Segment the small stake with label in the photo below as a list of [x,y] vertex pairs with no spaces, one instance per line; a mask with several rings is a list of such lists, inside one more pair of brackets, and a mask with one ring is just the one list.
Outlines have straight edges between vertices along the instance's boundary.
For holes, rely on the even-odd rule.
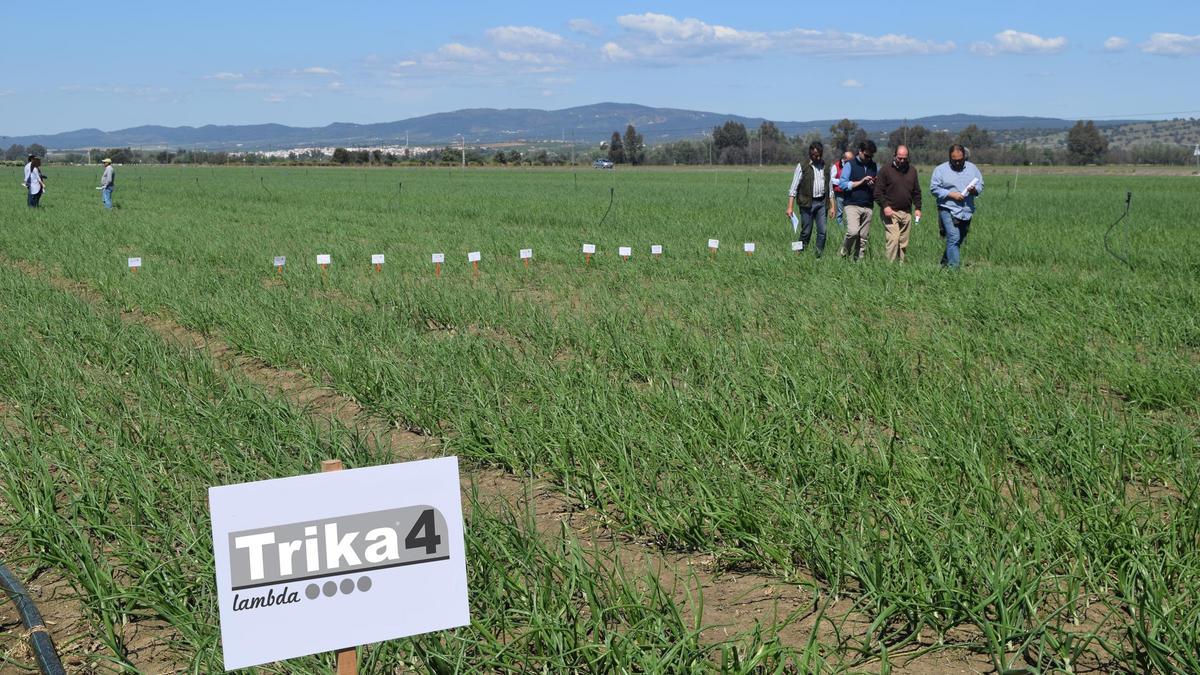
[[719,240],[715,239],[708,239],[708,248],[710,252],[710,257],[715,258],[715,256],[719,247]]
[[371,261],[375,268],[375,271],[378,273],[382,271],[382,267],[385,261],[385,254],[372,254]]
[[444,253],[433,253],[431,257],[431,261],[435,266],[435,276],[440,277],[440,272],[441,266],[444,261]]
[[286,263],[286,256],[275,256],[273,259],[273,264],[276,269],[278,275],[282,275],[284,267]]
[[803,250],[803,241],[792,241],[791,244],[791,248],[798,256]]
[[752,255],[755,251],[757,245],[753,242],[745,242],[743,245],[743,249],[747,256]]
[[523,261],[525,267],[528,268],[533,255],[532,249],[521,249],[519,253],[520,257]]
[[651,245],[651,253],[657,260],[662,254],[663,249],[662,245]]
[[623,260],[627,261],[632,254],[632,248],[630,247],[623,246],[619,248],[619,255]]
[[477,251],[469,252],[468,257],[469,262],[471,262],[473,270],[473,275],[477,277],[479,274],[479,263],[481,259],[481,253]]
[[321,268],[324,273],[327,269],[331,263],[331,254],[317,254],[317,263]]
[[[355,647],[335,650],[336,666],[336,671],[337,675],[357,675],[358,671],[357,664],[357,652]],[[321,461],[321,473],[340,471],[344,468],[342,461],[337,459]]]
[[585,256],[585,264],[590,265],[591,256],[595,253],[596,249],[595,244],[588,244],[586,243],[582,245],[582,250]]
[[140,257],[129,257],[128,260],[128,266],[131,272],[136,274],[138,270],[141,266],[142,262]]

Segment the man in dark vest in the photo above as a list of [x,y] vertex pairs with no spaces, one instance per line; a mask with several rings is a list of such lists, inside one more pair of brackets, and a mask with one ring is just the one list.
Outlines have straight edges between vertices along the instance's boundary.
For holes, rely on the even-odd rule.
[[802,227],[800,234],[801,250],[807,248],[815,220],[817,231],[815,256],[820,259],[826,242],[827,205],[831,188],[831,166],[823,161],[823,143],[816,141],[810,144],[808,151],[809,160],[798,163],[789,192],[788,208],[786,212],[789,218],[793,217],[793,208],[798,202]]
[[869,139],[859,144],[857,153],[853,160],[843,166],[839,182],[844,194],[844,215],[846,230],[844,241],[839,252],[839,256],[854,256],[854,249],[857,245],[857,260],[862,260],[867,251],[874,200],[874,183],[879,170],[873,159],[877,145]]

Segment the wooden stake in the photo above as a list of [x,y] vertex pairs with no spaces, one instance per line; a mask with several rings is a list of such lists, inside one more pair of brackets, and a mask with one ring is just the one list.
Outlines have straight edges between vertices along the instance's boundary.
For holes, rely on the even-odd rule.
[[529,264],[529,260],[530,259],[526,258],[523,260],[525,268],[527,268],[528,270]]
[[479,276],[478,261],[472,261],[473,275],[473,276],[477,277]]
[[382,269],[382,264],[375,264],[375,272],[380,273]]
[[282,275],[283,271],[283,266],[281,265],[276,267],[278,275]]
[[[358,675],[357,658],[357,651],[355,647],[344,649],[335,650],[336,664],[336,671],[337,675]],[[343,470],[344,467],[342,461],[337,459],[321,461],[321,473]]]
[[435,263],[435,275],[436,277],[440,277],[440,275],[441,263]]
[[586,266],[590,266],[591,254],[585,254],[585,264]]

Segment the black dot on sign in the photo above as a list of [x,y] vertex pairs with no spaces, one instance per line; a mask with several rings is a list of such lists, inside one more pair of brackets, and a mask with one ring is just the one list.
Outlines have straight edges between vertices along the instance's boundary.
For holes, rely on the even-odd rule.
[[355,588],[354,580],[347,578],[341,581],[340,585],[340,589],[343,594],[349,594],[353,592]]
[[370,577],[365,576],[358,579],[357,583],[357,587],[360,592],[365,592],[369,590],[372,586],[372,582]]
[[306,588],[305,593],[306,597],[311,600],[315,600],[320,594],[320,587],[316,584],[309,584]]
[[334,596],[337,592],[338,588],[336,583],[332,581],[328,581],[323,584],[323,592],[326,597],[330,597]]

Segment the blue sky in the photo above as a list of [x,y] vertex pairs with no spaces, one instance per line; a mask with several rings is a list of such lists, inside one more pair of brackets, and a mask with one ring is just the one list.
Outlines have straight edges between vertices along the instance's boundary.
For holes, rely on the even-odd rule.
[[264,123],[317,126],[335,122],[379,122],[468,107],[525,107],[555,109],[607,100],[786,119],[915,117],[952,112],[1085,118],[1200,116],[1200,3],[1190,0],[1105,3],[1068,1],[924,3],[866,1],[854,3],[770,2],[441,3],[262,1],[184,3],[117,0],[113,2],[9,3],[4,12],[9,35],[0,82],[0,136],[65,131],[89,126],[109,130],[145,124],[183,125]]

